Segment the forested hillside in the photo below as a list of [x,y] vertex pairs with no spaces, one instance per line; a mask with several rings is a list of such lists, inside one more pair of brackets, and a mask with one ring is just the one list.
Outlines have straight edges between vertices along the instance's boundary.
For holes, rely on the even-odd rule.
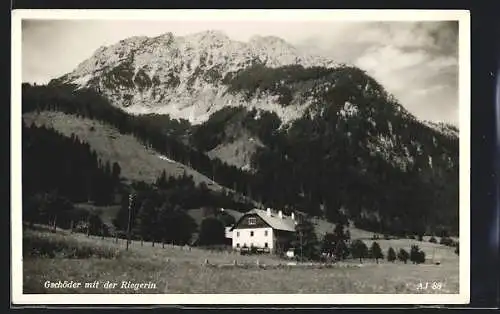
[[[249,209],[253,206],[248,203],[235,201],[236,197],[233,192],[210,191],[205,183],[195,185],[192,177],[186,175],[176,178],[166,176],[165,171],[161,172],[152,184],[141,181],[134,182],[129,185],[124,184],[120,165],[116,163],[102,162],[87,143],[82,143],[76,136],[67,137],[52,129],[30,125],[23,124],[23,219],[31,223],[35,222],[68,228],[77,228],[83,221],[89,233],[100,234],[111,226],[104,225],[98,213],[75,205],[79,203],[93,204],[97,208],[103,208],[107,205],[120,204],[120,208],[113,222],[114,227],[124,233],[127,229],[128,211],[130,205],[134,238],[158,241],[163,240],[171,243],[182,244],[188,243],[197,227],[187,213],[188,209],[205,207]],[[166,228],[156,228],[160,226],[169,226],[168,233],[157,233]],[[134,195],[133,203],[129,204],[130,192]]]
[[299,65],[274,68],[256,65],[227,76],[223,81],[229,85],[228,93],[242,92],[250,98],[269,93],[276,95],[284,107],[313,97],[314,101],[302,117],[284,125],[276,114],[242,108],[226,108],[213,114],[208,121],[196,127],[192,137],[194,144],[201,150],[207,151],[218,145],[232,142],[247,131],[264,145],[257,148],[252,160],[253,178],[253,198],[277,208],[306,208],[308,213],[325,216],[334,222],[346,214],[359,227],[375,231],[402,234],[407,233],[458,232],[458,130],[452,126],[444,126],[445,133],[419,121],[409,113],[379,84],[359,69],[346,67],[338,69],[312,68],[305,69]]
[[162,115],[134,116],[127,114],[121,110],[112,106],[104,97],[91,90],[81,89],[75,91],[75,86],[32,86],[28,84],[23,84],[23,112],[48,110],[49,111],[59,111],[105,122],[115,127],[123,134],[131,134],[140,139],[145,146],[153,148],[158,152],[173,160],[181,163],[196,170],[222,185],[240,192],[249,191],[247,175],[236,167],[227,165],[218,159],[212,160],[205,154],[185,144],[183,139],[188,131],[185,126],[185,121],[174,120]]

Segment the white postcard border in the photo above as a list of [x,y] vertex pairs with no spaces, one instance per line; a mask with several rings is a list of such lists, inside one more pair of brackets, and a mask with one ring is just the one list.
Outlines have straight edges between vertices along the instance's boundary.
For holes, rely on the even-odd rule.
[[[470,302],[470,104],[470,12],[465,10],[58,10],[42,10],[21,9],[12,11],[12,55],[11,72],[12,82],[11,109],[11,267],[11,302],[16,305],[31,304],[228,304],[425,304],[466,304]],[[459,294],[133,294],[23,294],[22,289],[23,276],[22,247],[22,204],[21,181],[22,176],[21,113],[21,83],[22,55],[21,23],[23,19],[150,20],[239,20],[244,19],[257,21],[262,20],[305,20],[374,21],[431,21],[452,20],[459,21],[459,96],[460,190],[460,215],[459,219],[460,239]]]

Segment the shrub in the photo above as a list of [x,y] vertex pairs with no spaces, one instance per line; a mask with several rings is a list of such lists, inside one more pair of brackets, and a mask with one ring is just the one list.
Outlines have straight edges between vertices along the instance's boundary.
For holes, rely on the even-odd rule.
[[258,252],[258,251],[257,247],[252,246],[250,249],[250,253],[253,254],[257,254]]

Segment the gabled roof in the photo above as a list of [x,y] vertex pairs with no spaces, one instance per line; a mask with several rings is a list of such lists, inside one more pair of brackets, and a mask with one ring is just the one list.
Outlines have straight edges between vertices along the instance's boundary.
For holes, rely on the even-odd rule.
[[252,209],[244,214],[240,219],[233,227],[231,230],[235,228],[243,217],[250,214],[256,214],[263,220],[272,228],[278,230],[288,231],[295,232],[296,221],[291,218],[291,216],[282,215],[282,218],[279,217],[278,213],[271,211],[270,217],[265,210],[257,209]]

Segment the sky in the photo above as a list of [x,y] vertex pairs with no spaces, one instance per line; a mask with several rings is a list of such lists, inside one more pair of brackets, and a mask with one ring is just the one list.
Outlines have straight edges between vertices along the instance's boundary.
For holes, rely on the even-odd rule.
[[254,35],[271,35],[280,37],[299,48],[328,57],[337,62],[355,65],[366,71],[383,85],[387,91],[394,95],[404,107],[420,119],[454,124],[458,127],[458,63],[458,21],[398,21],[388,22],[366,21],[285,20],[281,21],[259,21],[245,20],[237,21],[213,20],[209,21],[172,19],[159,21],[143,20],[22,20],[22,82],[46,83],[51,79],[72,71],[79,63],[88,58],[101,46],[110,45],[130,36],[156,36],[170,31],[177,36],[208,30],[217,30],[225,32],[232,39],[246,41]]

